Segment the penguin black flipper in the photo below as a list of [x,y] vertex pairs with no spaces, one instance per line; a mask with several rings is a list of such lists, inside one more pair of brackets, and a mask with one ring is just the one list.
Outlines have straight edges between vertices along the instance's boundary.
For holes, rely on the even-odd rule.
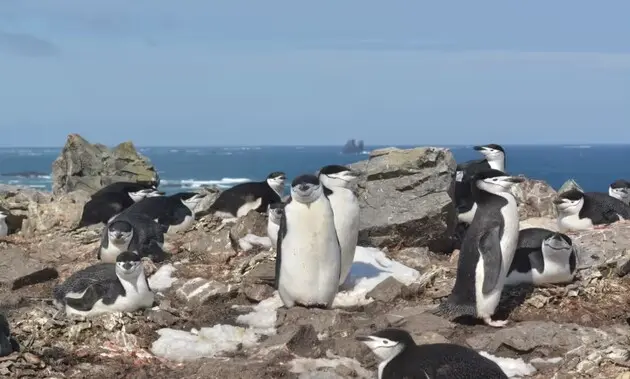
[[172,211],[167,213],[163,216],[158,219],[158,223],[162,225],[166,225],[167,227],[171,225],[178,225],[182,224],[185,220],[187,216],[192,216],[192,212],[188,208],[184,207],[173,207]]
[[500,245],[500,226],[496,225],[485,232],[479,239],[479,251],[482,256],[484,267],[484,277],[482,289],[483,293],[487,294],[496,288],[498,282],[501,274],[502,260],[502,255]]
[[[284,212],[283,212],[280,219],[280,224],[278,232],[277,241],[276,252],[275,275],[275,281],[274,285],[277,290],[279,287],[279,281],[281,264],[282,248],[281,249],[283,239],[287,234],[287,227],[286,216]],[[292,200],[290,198],[287,204]]]
[[156,240],[152,240],[140,247],[140,255],[143,257],[149,257],[154,262],[158,263],[163,261],[169,258],[170,254],[163,250],[163,249]]

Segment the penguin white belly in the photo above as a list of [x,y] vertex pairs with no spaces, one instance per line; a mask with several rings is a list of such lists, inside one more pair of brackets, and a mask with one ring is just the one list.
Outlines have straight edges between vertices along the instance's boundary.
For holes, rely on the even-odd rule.
[[283,303],[288,307],[294,306],[296,302],[302,305],[320,305],[331,306],[338,289],[338,285],[340,274],[341,255],[334,224],[334,218],[329,202],[324,198],[320,198],[308,206],[297,203],[287,205],[285,212],[287,220],[287,234],[281,242],[281,257],[280,274],[278,290]]
[[592,229],[594,225],[593,224],[590,218],[586,218],[580,219],[578,215],[570,215],[563,217],[558,217],[558,225],[561,232],[571,231],[584,230]]
[[459,213],[458,216],[458,221],[461,222],[469,224],[471,223],[474,217],[475,213],[477,209],[477,204],[473,202],[473,205],[471,209],[465,212]]
[[477,315],[482,318],[492,316],[495,312],[500,300],[502,291],[505,284],[507,273],[514,257],[518,241],[519,229],[519,218],[517,205],[514,197],[510,194],[499,194],[509,203],[500,209],[504,222],[503,233],[500,240],[500,246],[502,257],[501,273],[497,285],[491,292],[486,295],[482,292],[484,275],[483,256],[480,251],[480,257],[476,269],[476,278],[475,282]]
[[267,230],[268,237],[270,238],[273,248],[276,249],[278,232],[279,230],[279,225],[274,223],[270,221],[268,221]]
[[351,190],[344,188],[335,188],[333,193],[329,198],[333,210],[335,227],[340,246],[341,256],[341,268],[339,282],[340,285],[344,283],[350,271],[353,262],[357,244],[359,229],[359,219],[360,209],[358,200]]
[[456,180],[457,182],[461,182],[463,178],[464,171],[457,171],[456,174]]
[[106,248],[100,247],[100,258],[102,262],[108,262],[112,263],[116,262],[116,259],[119,254],[126,251],[128,247],[128,245],[124,243],[118,244],[113,243],[110,241],[108,241],[108,245]]
[[194,216],[190,215],[186,215],[183,222],[177,225],[170,225],[168,229],[167,233],[172,234],[183,231],[187,230],[193,225],[195,220]]
[[0,237],[4,237],[8,235],[8,227],[5,221],[0,221]]
[[545,268],[542,273],[535,269],[525,273],[516,271],[513,271],[506,279],[505,285],[512,286],[525,283],[530,283],[534,285],[567,283],[572,281],[574,276],[570,271],[568,261],[563,263],[545,260]]
[[256,200],[247,202],[240,206],[238,210],[237,211],[236,217],[242,217],[244,216],[252,210],[259,208],[262,203],[262,198],[257,198]]

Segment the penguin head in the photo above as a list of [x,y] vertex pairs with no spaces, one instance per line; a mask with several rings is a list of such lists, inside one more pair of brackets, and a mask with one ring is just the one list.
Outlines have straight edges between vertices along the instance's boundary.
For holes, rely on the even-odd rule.
[[108,233],[109,241],[115,244],[128,244],[131,240],[133,236],[134,231],[132,226],[129,222],[125,221],[115,221],[108,225]]
[[180,192],[170,196],[173,198],[178,199],[192,212],[194,212],[194,210],[201,200],[206,197],[206,193],[186,192]]
[[625,180],[621,179],[612,183],[609,187],[609,195],[622,201],[626,203],[630,203],[630,182]]
[[266,180],[270,187],[275,190],[280,190],[280,192],[284,191],[284,188],[286,180],[286,175],[284,172],[276,171],[278,172],[273,172],[269,174]]
[[116,271],[119,275],[126,276],[133,276],[138,275],[143,268],[140,256],[136,252],[126,251],[119,254],[116,259]]
[[280,220],[282,215],[285,204],[286,203],[271,203],[268,207],[268,219],[275,224],[280,224]]
[[328,165],[321,168],[317,174],[322,184],[328,188],[341,187],[348,188],[360,177],[361,173],[359,172],[340,165]]
[[384,361],[390,360],[402,352],[405,348],[416,345],[409,332],[399,329],[389,328],[381,330],[369,335],[355,337],[357,340],[362,342],[370,348],[374,354]]
[[584,193],[576,189],[573,189],[559,194],[557,198],[553,200],[558,212],[564,215],[574,215],[579,213],[584,203]]
[[472,181],[477,188],[484,191],[495,194],[509,192],[513,185],[525,181],[524,177],[510,176],[499,170],[490,169],[481,172],[474,175]]
[[317,200],[321,196],[323,195],[323,189],[321,183],[317,177],[318,176],[307,174],[298,176],[294,179],[291,185],[291,199],[303,204],[309,204]]
[[487,145],[473,146],[474,150],[478,151],[485,156],[487,160],[500,160],[505,158],[505,152],[501,145],[493,144],[489,144]]
[[142,200],[147,197],[159,196],[164,193],[162,193],[152,188],[147,188],[137,191],[132,191],[128,192],[129,197],[135,202],[138,202]]
[[549,237],[543,240],[542,245],[542,250],[545,255],[555,255],[560,253],[564,255],[569,254],[573,251],[573,246],[571,238],[566,235],[562,233],[556,232]]

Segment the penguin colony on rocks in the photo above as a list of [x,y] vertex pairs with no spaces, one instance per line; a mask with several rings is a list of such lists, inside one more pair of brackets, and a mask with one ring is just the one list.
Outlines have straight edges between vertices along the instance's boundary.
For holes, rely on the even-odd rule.
[[[517,203],[510,189],[526,179],[506,173],[506,151],[496,143],[473,147],[486,158],[459,164],[455,173],[455,204],[464,233],[460,250],[455,284],[449,297],[431,312],[450,319],[466,316],[476,318],[493,327],[503,327],[509,321],[492,319],[504,287],[526,283],[536,285],[572,282],[577,269],[578,255],[567,232],[604,226],[630,217],[629,195],[630,182],[618,180],[610,184],[608,193],[584,192],[573,190],[559,194],[554,203],[558,211],[559,232],[538,228],[520,230]],[[275,286],[285,307],[330,308],[339,290],[348,280],[358,240],[360,207],[353,189],[361,173],[339,165],[327,165],[313,174],[300,175],[291,181],[290,196],[284,198],[286,175],[281,171],[271,172],[264,181],[239,184],[222,192],[210,208],[210,213],[226,220],[242,217],[252,210],[268,215],[267,233],[276,251]],[[76,229],[100,223],[104,224],[100,246],[96,255],[99,262],[75,273],[53,288],[54,304],[67,315],[89,317],[112,312],[131,312],[153,306],[155,296],[145,276],[142,259],[147,258],[157,262],[169,259],[170,255],[164,248],[165,234],[182,232],[192,226],[203,194],[184,192],[167,196],[151,184],[119,182],[105,187],[92,195],[85,205],[79,225]],[[406,330],[386,329],[355,338],[367,345],[381,361],[377,369],[378,379],[426,378],[431,379],[497,379],[508,378],[498,365],[470,348],[448,343],[417,345]],[[20,345],[12,338],[6,318],[0,311],[0,357],[19,351]],[[0,209],[0,238],[14,230],[5,220],[11,215],[8,210]]]

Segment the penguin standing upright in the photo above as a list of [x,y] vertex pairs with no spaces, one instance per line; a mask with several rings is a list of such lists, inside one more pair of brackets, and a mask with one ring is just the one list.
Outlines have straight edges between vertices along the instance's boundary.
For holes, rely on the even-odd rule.
[[456,281],[451,294],[433,313],[453,318],[466,315],[478,317],[490,326],[501,327],[507,325],[507,320],[495,321],[491,319],[499,303],[508,270],[513,260],[519,237],[519,218],[516,200],[509,190],[516,183],[524,182],[524,178],[509,176],[499,170],[488,170],[477,174],[473,177],[472,188],[474,198],[477,205],[477,210],[462,242],[458,263]]

